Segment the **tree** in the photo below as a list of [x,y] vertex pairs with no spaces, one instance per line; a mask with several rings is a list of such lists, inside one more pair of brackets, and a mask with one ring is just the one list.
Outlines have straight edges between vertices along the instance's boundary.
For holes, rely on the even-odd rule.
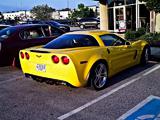
[[153,14],[155,11],[155,16],[154,14],[152,20],[153,18],[153,22],[154,21],[150,30],[150,32],[155,32],[156,28],[155,25],[156,27],[156,23],[157,21],[156,20],[157,16],[160,12],[160,4],[159,0],[139,0],[142,2],[146,2],[146,7],[147,5],[148,10],[152,11]]
[[84,18],[91,17],[95,17],[95,11],[94,13],[93,9],[89,9],[89,8],[84,6],[84,4],[78,4],[78,9],[73,11],[69,16],[71,19]]
[[60,11],[71,11],[71,9],[69,8],[65,8]]
[[141,1],[146,2],[146,5],[149,10],[152,11],[152,10],[156,12],[156,13],[160,13],[160,1],[158,0],[141,0],[139,1],[143,2]]
[[36,19],[41,20],[47,20],[52,19],[52,12],[56,10],[54,9],[51,7],[50,7],[46,4],[47,5],[42,5],[34,6],[31,11],[32,14]]

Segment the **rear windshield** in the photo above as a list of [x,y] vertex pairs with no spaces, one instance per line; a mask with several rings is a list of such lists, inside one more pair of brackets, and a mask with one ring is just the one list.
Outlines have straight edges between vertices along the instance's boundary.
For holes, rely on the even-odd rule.
[[71,34],[67,34],[63,35],[53,40],[44,46],[44,48],[55,49],[62,49],[69,48],[80,47],[95,46],[99,46],[98,42],[97,41],[94,37],[87,35]]
[[1,41],[10,37],[16,30],[15,28],[11,27],[7,27],[7,28],[0,30],[0,39]]

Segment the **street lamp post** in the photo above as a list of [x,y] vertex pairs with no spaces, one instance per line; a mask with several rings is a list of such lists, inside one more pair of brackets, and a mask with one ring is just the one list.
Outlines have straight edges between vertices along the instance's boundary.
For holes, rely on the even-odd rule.
[[69,16],[69,0],[67,0],[67,4],[68,12],[68,18]]
[[69,0],[67,0],[67,8],[69,8]]

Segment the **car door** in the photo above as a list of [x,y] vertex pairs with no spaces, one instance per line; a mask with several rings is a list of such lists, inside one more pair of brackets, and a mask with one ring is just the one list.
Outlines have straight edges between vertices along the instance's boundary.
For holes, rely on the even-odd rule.
[[135,49],[133,49],[130,45],[126,45],[126,41],[119,37],[113,34],[105,34],[107,35],[100,36],[102,40],[106,46],[109,52],[108,56],[111,67],[111,70],[115,73],[120,71],[128,67],[132,64],[133,64],[133,60],[132,59],[135,55]]
[[9,35],[5,34],[9,37],[5,37],[7,38],[2,40],[4,41],[1,41],[2,47],[0,59],[1,58],[0,62],[1,61],[3,63],[11,64],[12,60],[13,60],[14,56],[18,54],[18,47],[19,47],[18,45],[19,41],[18,30],[14,28],[8,28],[7,30],[6,28],[6,33],[11,34]]
[[47,43],[53,39],[50,37],[46,37],[43,31],[42,26],[35,26],[33,27],[27,28],[20,32],[20,34],[22,46],[30,47],[34,46],[43,45]]
[[137,52],[136,48],[132,46],[130,42],[125,40],[120,37],[116,35],[112,34],[112,37],[113,35],[116,39],[115,44],[114,42],[113,46],[119,46],[121,50],[121,51],[125,52],[124,55],[125,53],[124,58],[125,60],[122,61],[126,61],[126,67],[130,66],[131,65],[135,62],[137,54]]

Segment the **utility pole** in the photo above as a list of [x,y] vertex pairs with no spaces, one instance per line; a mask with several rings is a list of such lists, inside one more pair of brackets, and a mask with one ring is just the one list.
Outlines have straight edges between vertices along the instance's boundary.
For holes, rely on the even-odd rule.
[[21,10],[23,10],[22,7],[22,0],[20,2],[20,6]]
[[67,0],[67,4],[68,12],[68,18],[69,16],[69,0]]
[[67,0],[67,8],[69,8],[69,0]]

